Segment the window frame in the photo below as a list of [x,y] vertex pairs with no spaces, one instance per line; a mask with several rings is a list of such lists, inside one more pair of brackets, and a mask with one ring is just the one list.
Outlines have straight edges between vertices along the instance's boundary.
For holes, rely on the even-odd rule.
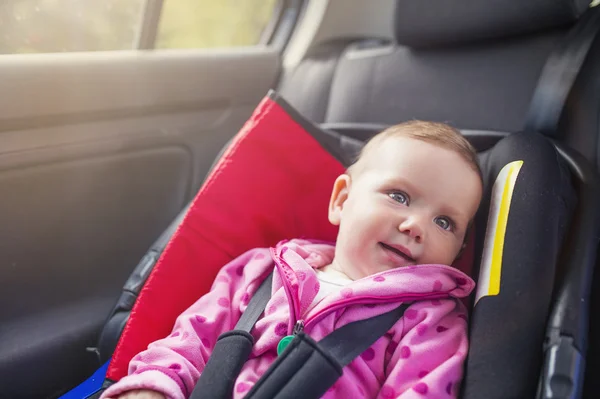
[[134,43],[137,50],[151,50],[155,48],[155,46],[160,20],[164,3],[164,0],[146,0],[142,10],[142,19],[139,25],[137,37]]
[[[302,12],[304,11],[306,0],[279,0],[275,6],[273,15],[262,32],[259,42],[255,45],[263,45],[276,48],[280,53],[284,50],[291,37]],[[161,16],[164,4],[164,0],[146,0],[142,10],[142,18],[134,45],[136,50],[154,50],[156,43]]]
[[260,39],[259,44],[267,45],[274,47],[280,51],[283,51],[290,39],[300,17],[304,10],[306,1],[304,0],[279,0],[275,7],[273,15],[263,32]]

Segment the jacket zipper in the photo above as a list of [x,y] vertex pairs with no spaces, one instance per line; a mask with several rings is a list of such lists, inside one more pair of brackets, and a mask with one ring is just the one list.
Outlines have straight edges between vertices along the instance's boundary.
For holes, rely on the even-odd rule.
[[[270,248],[272,257],[277,268],[282,278],[283,285],[288,301],[289,308],[290,312],[290,319],[288,323],[288,334],[291,328],[293,331],[295,328],[294,320],[299,320],[299,307],[296,302],[296,298],[292,295],[291,290],[289,286],[288,280],[283,269],[282,264],[291,269],[291,268],[283,258],[283,251],[281,254],[277,254],[275,248]],[[282,251],[286,250],[284,248]]]
[[292,294],[285,273],[282,273],[282,264],[291,269],[289,265],[283,258],[283,252],[277,255],[275,248],[271,248],[272,256],[279,271],[282,276],[282,283],[287,296],[290,309],[290,320],[288,326],[288,330],[292,329],[293,335],[296,335],[310,325],[332,311],[350,304],[373,303],[373,301],[364,301],[364,299],[372,299],[376,302],[386,302],[391,300],[395,301],[402,300],[405,302],[426,299],[434,300],[435,299],[444,299],[448,297],[450,292],[439,292],[435,294],[406,294],[385,298],[379,298],[359,297],[344,301],[339,301],[325,308],[307,320],[300,319],[298,305],[296,299]]
[[294,326],[293,330],[292,335],[297,335],[304,330],[304,322],[301,318],[300,320],[297,320]]

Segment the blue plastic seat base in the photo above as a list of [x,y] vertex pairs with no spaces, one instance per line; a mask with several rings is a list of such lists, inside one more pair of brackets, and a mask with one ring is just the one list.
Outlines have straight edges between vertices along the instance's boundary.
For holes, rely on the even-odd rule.
[[96,393],[101,389],[105,379],[108,367],[110,360],[109,360],[96,371],[93,375],[73,389],[58,398],[61,399],[85,399],[90,397]]

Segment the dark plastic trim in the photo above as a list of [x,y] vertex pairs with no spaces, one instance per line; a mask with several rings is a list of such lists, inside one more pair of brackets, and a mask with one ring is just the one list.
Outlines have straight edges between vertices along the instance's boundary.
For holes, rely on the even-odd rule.
[[183,220],[190,206],[188,203],[168,227],[153,244],[135,268],[130,276],[123,286],[123,290],[117,302],[109,314],[99,338],[96,348],[100,363],[107,361],[112,355],[124,328],[129,318],[130,313],[140,292],[165,248],[173,235]]
[[537,397],[541,399],[573,399],[581,397],[583,388],[582,379],[584,375],[585,363],[585,357],[574,347],[572,338],[561,336],[551,346],[546,349],[546,354],[540,387]]
[[259,44],[267,45],[273,47],[282,53],[290,39],[298,21],[304,10],[305,4],[305,0],[280,0],[276,6],[273,16],[264,30],[260,39]]
[[[185,206],[167,228],[153,244],[135,268],[130,276],[125,283],[120,297],[108,316],[98,341],[96,348],[90,348],[91,351],[96,353],[101,364],[109,359],[112,355],[128,320],[131,311],[144,285],[166,247],[185,217],[188,211],[191,206],[191,202]],[[221,150],[208,171],[212,171],[228,147],[231,142],[231,139]]]

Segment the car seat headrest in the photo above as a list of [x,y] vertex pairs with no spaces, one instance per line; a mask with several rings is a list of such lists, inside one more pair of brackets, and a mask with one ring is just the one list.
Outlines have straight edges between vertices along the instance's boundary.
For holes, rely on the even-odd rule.
[[436,3],[414,0],[398,0],[396,4],[395,19],[395,36],[397,43],[415,48],[439,46],[473,42],[534,32],[570,24],[577,20],[590,4],[590,0],[457,0],[446,0]]

